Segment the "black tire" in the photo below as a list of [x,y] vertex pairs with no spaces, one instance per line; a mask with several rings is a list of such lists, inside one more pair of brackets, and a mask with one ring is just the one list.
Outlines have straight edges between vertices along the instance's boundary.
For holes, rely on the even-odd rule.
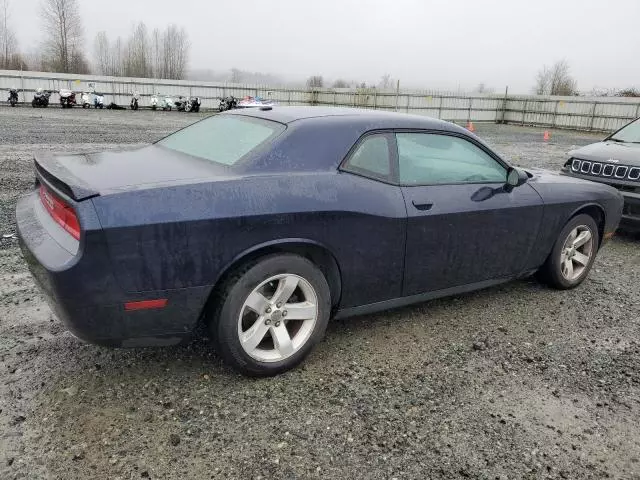
[[[563,290],[575,288],[585,280],[595,260],[600,243],[598,227],[594,219],[589,215],[583,213],[572,218],[565,226],[560,233],[545,264],[540,269],[537,275],[540,280],[554,288]],[[563,250],[571,232],[578,227],[586,227],[590,232],[592,236],[592,243],[590,256],[587,264],[579,275],[573,279],[569,279],[563,274],[562,263]]]
[[[218,352],[227,364],[239,372],[249,376],[260,377],[272,376],[294,368],[302,362],[324,335],[331,311],[330,289],[326,280],[320,269],[307,259],[293,254],[274,254],[249,263],[240,268],[228,277],[214,295],[210,313],[209,328]],[[286,273],[296,275],[303,278],[312,286],[317,298],[317,319],[309,338],[296,352],[282,360],[274,362],[258,361],[247,353],[242,346],[238,334],[238,320],[245,301],[255,288],[272,276]]]

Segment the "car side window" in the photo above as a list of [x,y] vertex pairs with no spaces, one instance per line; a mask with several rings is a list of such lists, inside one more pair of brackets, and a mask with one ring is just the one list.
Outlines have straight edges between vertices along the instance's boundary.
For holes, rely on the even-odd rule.
[[404,185],[422,185],[445,184],[474,183],[502,183],[506,181],[507,172],[506,168],[479,147],[464,139],[455,136],[429,133],[396,133],[399,162],[399,173],[400,183]]
[[343,167],[343,170],[387,181],[391,179],[391,164],[389,142],[388,137],[382,134],[367,135],[352,153]]

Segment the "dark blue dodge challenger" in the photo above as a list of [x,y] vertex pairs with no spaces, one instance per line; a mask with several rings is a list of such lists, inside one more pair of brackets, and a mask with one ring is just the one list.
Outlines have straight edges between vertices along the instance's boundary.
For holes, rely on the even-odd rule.
[[473,134],[452,124],[423,117],[350,109],[291,107],[264,107],[229,112],[202,120],[150,146],[126,152],[35,157],[36,189],[17,203],[17,224],[23,252],[33,274],[56,313],[75,335],[90,342],[117,346],[170,345],[188,337],[201,323],[207,326],[221,356],[233,367],[248,375],[273,375],[298,365],[323,336],[329,318],[362,314],[482,288],[534,273],[555,288],[572,288],[584,281],[602,244],[613,235],[621,216],[622,196],[612,187],[546,172],[513,168]]

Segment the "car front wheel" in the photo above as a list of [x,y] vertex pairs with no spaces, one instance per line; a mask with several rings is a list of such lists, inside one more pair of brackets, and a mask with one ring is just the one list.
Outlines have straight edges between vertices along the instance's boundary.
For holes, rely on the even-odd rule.
[[586,278],[595,260],[599,245],[599,235],[598,228],[593,218],[589,215],[581,214],[571,219],[564,227],[555,243],[551,253],[539,273],[541,278],[552,287],[560,289],[569,289],[580,285]]
[[244,374],[252,376],[272,376],[293,368],[302,362],[324,335],[330,314],[330,292],[328,284],[320,269],[307,259],[290,253],[269,256],[247,265],[230,276],[218,293],[216,300],[217,308],[209,325],[219,353],[230,366]]

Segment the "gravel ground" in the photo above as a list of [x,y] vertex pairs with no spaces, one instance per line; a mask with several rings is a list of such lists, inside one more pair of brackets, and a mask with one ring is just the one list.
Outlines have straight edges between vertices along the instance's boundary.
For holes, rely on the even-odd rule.
[[[185,346],[161,349],[113,350],[80,343],[56,321],[31,280],[14,239],[0,239],[0,478],[86,479],[270,478],[403,479],[640,478],[640,286],[640,240],[621,234],[602,251],[589,279],[575,291],[558,293],[529,280],[395,311],[330,323],[326,339],[301,368],[270,380],[245,379],[223,366],[204,339]],[[0,108],[0,235],[15,232],[13,214],[16,198],[33,184],[32,155],[35,150],[80,151],[117,148],[153,141],[199,117],[176,113],[41,110]],[[589,134],[555,131],[546,145],[540,129],[479,124],[477,133],[516,164],[558,169],[571,145],[584,145],[599,138]]]

